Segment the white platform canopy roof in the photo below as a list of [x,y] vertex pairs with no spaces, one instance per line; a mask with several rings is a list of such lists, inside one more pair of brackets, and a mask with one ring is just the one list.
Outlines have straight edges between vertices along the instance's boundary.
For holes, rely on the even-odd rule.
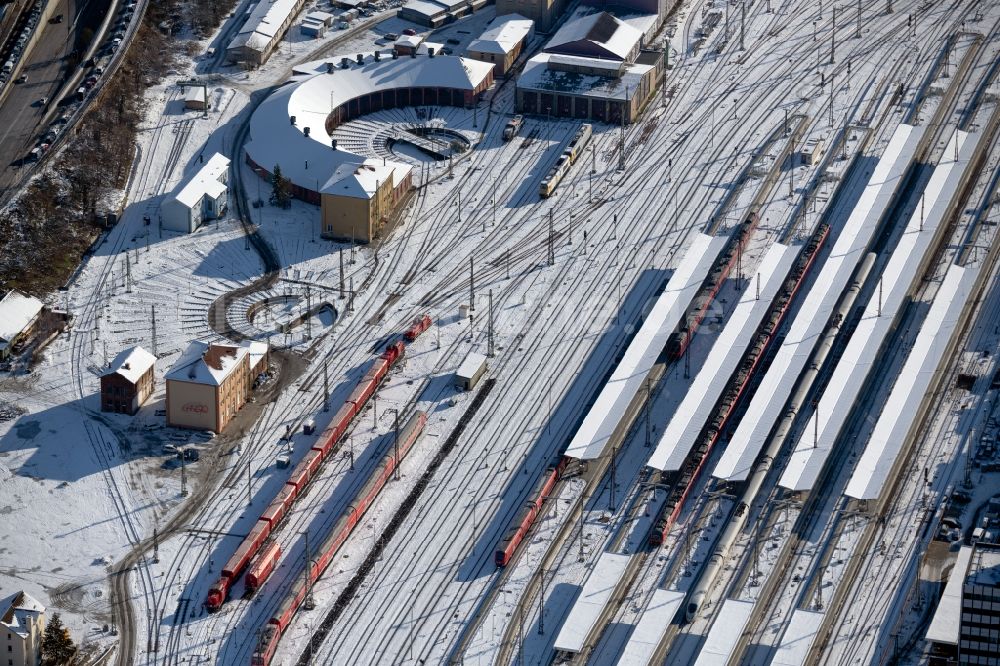
[[[700,434],[754,336],[756,330],[763,320],[797,256],[799,248],[775,243],[768,250],[761,261],[758,271],[747,280],[747,287],[733,311],[723,330],[715,341],[702,367],[692,381],[683,399],[665,429],[648,463],[651,467],[662,470],[679,470]],[[757,276],[759,276],[760,295],[757,299]]]
[[810,650],[824,617],[823,613],[808,611],[797,609],[793,613],[784,635],[772,661],[770,666],[804,666]]
[[752,602],[727,599],[724,603],[717,617],[710,630],[705,643],[695,663],[696,666],[726,666],[740,636],[748,621],[754,605]]
[[875,499],[879,497],[897,456],[913,427],[921,403],[942,360],[969,294],[977,272],[953,264],[948,271],[912,347],[845,491],[847,496],[857,499]]
[[746,479],[774,424],[788,400],[798,377],[802,372],[856,266],[867,248],[882,216],[911,160],[922,133],[905,124],[898,127],[840,233],[825,263],[813,271],[823,277],[815,281],[801,303],[785,337],[713,473],[716,478],[741,481]]
[[926,641],[957,645],[960,637],[960,625],[963,589],[973,551],[972,546],[962,546],[958,553],[957,558],[926,635]]
[[623,417],[627,408],[663,350],[670,335],[706,278],[710,269],[728,239],[724,236],[715,237],[697,234],[670,279],[664,291],[652,308],[606,384],[587,414],[566,451],[568,457],[587,460],[598,458]]
[[[917,206],[882,274],[882,296],[880,305],[877,294],[873,295],[847,345],[818,404],[817,413],[813,414],[799,439],[779,482],[782,487],[797,491],[809,490],[813,487],[854,405],[913,283],[918,277],[918,270],[960,180],[976,142],[965,140],[968,134],[957,130],[946,148],[943,160],[935,169],[925,189],[925,214],[921,224],[921,205]],[[959,162],[953,160],[958,143]]]
[[686,595],[682,592],[674,590],[656,589],[649,604],[642,614],[617,662],[618,666],[645,666],[652,658],[669,625],[678,612]]
[[589,634],[598,620],[623,574],[631,556],[605,552],[599,558],[585,584],[580,595],[571,609],[555,641],[555,649],[575,653],[581,651]]

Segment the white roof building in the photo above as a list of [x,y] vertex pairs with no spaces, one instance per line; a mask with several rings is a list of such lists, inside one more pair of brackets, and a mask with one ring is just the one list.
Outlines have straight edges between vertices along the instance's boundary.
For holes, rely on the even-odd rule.
[[638,52],[643,35],[642,31],[606,12],[600,12],[567,21],[555,34],[544,47],[545,52],[629,61],[633,60]]
[[217,386],[221,386],[233,371],[240,367],[241,360],[251,352],[247,347],[224,344],[213,344],[201,341],[193,341],[166,375],[164,379]]
[[42,604],[25,592],[21,591],[0,601],[0,634],[7,633],[6,641],[7,648],[4,654],[8,664],[16,666],[35,666],[39,663],[41,642],[45,627],[45,609]]
[[260,64],[267,59],[280,38],[288,28],[293,18],[301,9],[306,0],[259,0],[237,35],[226,48],[231,60],[245,60]]
[[140,346],[136,346],[121,351],[110,364],[104,375],[118,374],[128,381],[134,384],[151,368],[155,365],[156,357]]
[[200,169],[180,184],[177,190],[161,204],[160,213],[164,229],[189,233],[193,232],[203,220],[216,218],[222,215],[227,205],[229,159],[216,152]]
[[[474,60],[450,56],[390,58],[383,54],[377,62],[370,53],[360,66],[352,59],[347,69],[342,68],[340,57],[304,64],[295,68],[295,72],[317,72],[279,89],[261,104],[251,118],[247,154],[253,164],[270,173],[276,165],[280,165],[282,174],[294,184],[307,190],[321,191],[341,165],[347,165],[351,172],[361,165],[374,163],[368,157],[333,147],[332,138],[326,127],[332,109],[337,109],[360,97],[396,89],[460,90],[472,95],[491,81],[492,65]],[[394,178],[405,175],[401,170],[405,165],[386,163],[395,169]],[[332,73],[326,73],[328,62]]]
[[27,296],[15,290],[10,290],[0,302],[0,358],[9,354],[10,348],[19,337],[36,322],[43,309],[43,302],[33,297]]
[[487,30],[477,39],[472,41],[468,47],[468,52],[493,53],[499,55],[507,55],[532,34],[534,22],[518,14],[511,14],[499,17],[494,20],[495,25]]

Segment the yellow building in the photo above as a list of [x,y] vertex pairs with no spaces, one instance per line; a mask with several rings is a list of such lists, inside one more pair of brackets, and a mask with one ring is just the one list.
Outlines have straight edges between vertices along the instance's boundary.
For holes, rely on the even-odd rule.
[[210,343],[196,341],[191,343],[166,376],[166,400],[167,422],[170,426],[221,432],[248,400],[251,380],[250,351],[246,346]]
[[321,191],[321,206],[320,231],[323,238],[369,243],[377,234],[382,224],[388,220],[397,203],[412,186],[412,171],[409,165],[368,160],[361,164],[344,164],[337,168]]

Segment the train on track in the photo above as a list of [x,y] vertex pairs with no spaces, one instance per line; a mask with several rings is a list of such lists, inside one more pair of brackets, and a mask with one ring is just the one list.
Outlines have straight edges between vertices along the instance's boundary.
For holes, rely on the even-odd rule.
[[[272,531],[274,531],[322,465],[331,455],[346,433],[352,421],[362,410],[395,363],[404,355],[406,345],[404,341],[397,341],[390,344],[375,361],[355,387],[311,449],[293,470],[289,479],[265,510],[233,555],[226,563],[219,578],[209,589],[205,604],[210,612],[217,611],[224,603],[231,588],[247,565],[260,553]],[[424,315],[416,320],[403,335],[405,341],[412,342],[431,325],[430,316]],[[254,571],[254,588],[260,585],[273,569],[273,562],[270,568],[264,567]]]
[[668,341],[667,350],[669,360],[677,360],[682,358],[717,293],[736,265],[740,263],[745,250],[759,221],[759,213],[755,210],[749,212],[747,216],[728,240],[718,261],[692,301],[692,307],[684,316],[677,330]]
[[257,645],[251,659],[251,666],[269,666],[277,649],[279,640],[292,621],[297,610],[309,596],[312,587],[333,560],[335,556],[375,500],[422,432],[427,420],[426,413],[418,410],[398,433],[398,455],[396,447],[389,451],[336,523],[316,553],[311,556],[305,576],[296,576],[296,582],[280,606],[260,632]]
[[821,223],[800,253],[782,288],[775,299],[768,316],[758,329],[754,340],[741,362],[715,410],[713,419],[705,426],[698,446],[694,447],[679,470],[674,472],[664,472],[663,482],[670,487],[668,498],[660,508],[649,534],[648,541],[651,546],[658,546],[662,544],[678,516],[686,499],[696,483],[714,445],[719,438],[729,418],[733,414],[761,359],[765,356],[779,329],[797,292],[805,280],[821,248],[829,235],[829,226]]
[[592,136],[592,124],[582,124],[572,139],[541,183],[539,187],[539,193],[542,198],[550,197],[573,165],[582,155]]
[[516,519],[497,547],[494,556],[496,567],[503,567],[507,565],[542,510],[544,501],[548,498],[562,474],[567,464],[568,458],[562,457],[558,463],[548,467],[540,478],[531,496],[519,513]]

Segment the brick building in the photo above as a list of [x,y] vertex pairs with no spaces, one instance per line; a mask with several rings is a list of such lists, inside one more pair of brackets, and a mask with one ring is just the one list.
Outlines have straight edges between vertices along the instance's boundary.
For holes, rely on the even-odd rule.
[[107,412],[134,414],[155,390],[155,365],[156,357],[139,346],[121,351],[101,376],[101,410]]

